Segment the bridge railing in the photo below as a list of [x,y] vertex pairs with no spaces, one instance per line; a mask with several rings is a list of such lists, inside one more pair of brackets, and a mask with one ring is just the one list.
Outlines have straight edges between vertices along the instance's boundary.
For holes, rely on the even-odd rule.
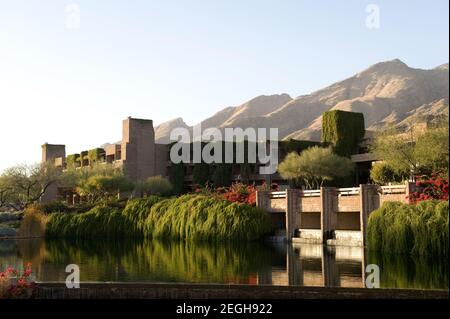
[[284,198],[286,197],[286,193],[288,192],[285,191],[274,191],[270,192],[270,198]]
[[360,193],[360,189],[356,187],[352,187],[354,188],[337,188],[338,196],[346,196],[359,195]]
[[304,190],[301,192],[301,196],[306,197],[320,197],[321,193],[320,189],[318,190]]
[[406,185],[389,185],[387,186],[381,186],[381,193],[384,194],[405,194],[406,192]]
[[[321,193],[320,189],[318,190],[303,190],[300,192],[300,196],[305,197],[320,197]],[[287,192],[285,191],[273,191],[271,192],[270,193],[270,198],[274,198],[272,199],[279,198],[285,198]]]

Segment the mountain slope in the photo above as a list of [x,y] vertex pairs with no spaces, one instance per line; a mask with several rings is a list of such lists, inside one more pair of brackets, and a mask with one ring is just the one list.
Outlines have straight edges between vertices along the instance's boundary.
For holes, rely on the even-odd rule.
[[[331,86],[335,92],[345,92],[348,98],[336,99],[335,105],[330,108],[364,113],[366,127],[370,129],[379,129],[388,124],[396,124],[405,120],[417,111],[424,114],[429,110],[428,116],[437,116],[448,108],[448,100],[449,94],[448,89],[449,81],[448,66],[441,66],[432,70],[425,70],[409,68],[406,64],[398,60],[394,60],[377,64],[362,72],[348,79]],[[316,140],[320,139],[321,116],[318,116],[305,127],[300,128],[286,136],[286,138],[305,139],[311,139]]]
[[[253,116],[263,116],[277,109],[288,102],[292,99],[288,94],[281,94],[279,95],[262,95],[250,100],[239,106],[235,107],[227,107],[201,122],[202,129],[213,128],[235,127],[234,121],[246,119],[250,121]],[[180,127],[192,129],[192,127],[187,126],[181,118],[180,118],[160,124],[160,125],[155,128],[155,138],[158,143],[168,143],[169,140],[170,130],[176,127]]]
[[[279,128],[279,138],[311,139],[316,140],[320,139],[321,119],[321,114],[328,110],[337,109],[349,111],[362,112],[365,118],[366,127],[372,129],[379,129],[388,124],[416,121],[420,118],[431,118],[444,113],[448,114],[449,86],[449,74],[448,63],[430,70],[414,69],[397,59],[390,61],[378,63],[359,73],[349,78],[307,95],[303,95],[293,99],[286,94],[267,96],[260,96],[237,107],[228,107],[209,118],[201,122],[202,128],[217,127],[221,128],[230,127]],[[159,143],[168,137],[168,129],[171,125],[163,124],[156,128]]]
[[189,126],[184,122],[182,118],[176,118],[169,121],[163,123],[155,127],[155,139],[157,143],[162,144],[168,144],[170,141],[170,133],[173,129],[178,128],[189,128]]

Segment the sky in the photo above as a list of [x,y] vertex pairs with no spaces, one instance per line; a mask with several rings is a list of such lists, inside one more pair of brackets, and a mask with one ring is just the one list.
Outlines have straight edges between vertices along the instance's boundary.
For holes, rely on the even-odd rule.
[[259,95],[288,93],[293,97],[312,92],[357,73],[378,62],[398,58],[412,67],[429,69],[449,61],[449,0],[368,0],[323,1],[279,0],[197,0],[125,1],[103,0],[42,0],[38,1],[0,0],[0,171],[12,165],[38,162],[41,157],[41,144],[66,144],[67,154],[96,147],[106,142],[115,142],[121,139],[122,120],[129,116],[154,120],[154,125],[181,116],[190,126],[228,106],[239,105]]

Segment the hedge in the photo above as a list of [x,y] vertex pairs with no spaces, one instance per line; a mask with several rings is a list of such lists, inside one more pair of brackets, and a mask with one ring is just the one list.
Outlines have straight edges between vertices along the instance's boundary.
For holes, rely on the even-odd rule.
[[339,155],[348,157],[353,154],[357,153],[359,144],[364,137],[365,131],[364,117],[362,113],[349,112],[338,110],[331,111],[328,111],[323,114],[322,123],[322,142],[331,144],[335,153]]

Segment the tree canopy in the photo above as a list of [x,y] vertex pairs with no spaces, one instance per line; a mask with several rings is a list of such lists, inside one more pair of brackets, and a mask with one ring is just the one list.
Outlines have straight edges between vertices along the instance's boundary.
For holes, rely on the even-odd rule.
[[327,181],[331,181],[337,178],[345,177],[350,175],[354,168],[353,164],[350,159],[334,154],[331,148],[323,148],[315,146],[308,149],[299,154],[295,152],[289,153],[283,162],[279,165],[278,170],[282,177],[286,179],[302,183],[309,189],[319,188]]
[[39,200],[50,185],[58,181],[60,177],[60,171],[52,165],[48,164],[38,165],[40,164],[30,165],[23,164],[8,168],[0,176],[0,206],[10,206],[16,209],[22,209],[26,206]]
[[420,175],[428,175],[432,172],[436,172],[448,177],[449,153],[449,140],[448,119],[429,128],[424,132],[416,130],[413,125],[404,132],[402,132],[397,128],[391,128],[380,133],[376,138],[371,148],[371,152],[388,165],[397,175],[401,175],[409,171],[411,178]]

